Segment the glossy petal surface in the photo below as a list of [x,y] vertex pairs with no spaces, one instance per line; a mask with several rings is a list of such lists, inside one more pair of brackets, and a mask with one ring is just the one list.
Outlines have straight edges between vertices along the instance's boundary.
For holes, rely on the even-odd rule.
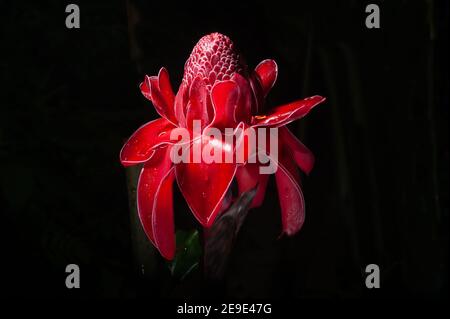
[[186,126],[186,110],[187,104],[189,100],[189,94],[187,86],[183,83],[182,82],[176,96],[174,103],[175,115],[177,119],[178,123],[179,126],[185,128]]
[[150,89],[150,77],[146,76],[145,75],[144,81],[140,84],[139,89],[140,87],[141,92],[145,98],[146,98],[150,101],[152,101],[152,99]]
[[276,62],[273,60],[268,59],[259,63],[257,67],[256,66],[255,71],[258,76],[263,92],[264,98],[268,93],[271,89],[276,81],[278,73],[278,68]]
[[163,117],[174,124],[177,124],[177,120],[175,116],[174,103],[174,94],[170,83],[168,71],[164,68],[161,68],[157,77],[155,76],[146,76],[143,82],[141,83],[140,88],[143,95],[152,102],[157,112]]
[[234,111],[234,123],[239,123],[241,122],[249,124],[251,119],[252,105],[252,90],[249,81],[240,74],[237,73],[233,76],[232,81],[235,82],[239,89],[239,98],[236,107]]
[[[180,163],[176,165],[176,176],[179,187],[191,210],[199,222],[205,227],[210,227],[213,223],[222,206],[222,201],[228,189],[235,174],[236,168],[236,164],[232,163]],[[233,147],[228,145],[222,148],[223,155],[227,152],[233,152]],[[197,143],[202,144],[202,148],[212,142],[198,140],[193,143]],[[190,148],[191,154],[191,158],[193,158],[192,152],[194,145]]]
[[171,85],[168,71],[164,68],[161,68],[158,77],[159,93],[164,102],[165,106],[164,113],[166,118],[174,124],[178,123],[175,116],[174,103],[175,96]]
[[301,118],[307,114],[313,107],[325,100],[325,98],[318,96],[313,96],[308,98],[289,103],[281,106],[276,107],[268,111],[267,115],[259,115],[253,116],[252,121],[252,126],[270,126],[277,127],[286,125],[293,121]]
[[156,148],[165,144],[171,143],[170,138],[170,131],[176,127],[164,118],[160,118],[147,123],[140,127],[128,140],[123,147],[120,153],[120,157],[121,163],[125,166],[133,165],[144,162],[150,159]]
[[251,114],[253,115],[257,115],[263,112],[264,106],[264,96],[261,81],[258,76],[255,70],[250,76],[249,82],[252,90],[252,101]]
[[215,113],[214,122],[213,120],[212,126],[220,129],[228,127],[235,127],[234,118],[234,112],[237,107],[239,99],[239,89],[237,85],[234,81],[229,81],[218,82],[212,89],[211,93],[211,97]]
[[152,222],[153,232],[155,244],[163,257],[169,260],[174,258],[176,245],[175,242],[175,232],[173,210],[173,185],[175,174],[175,170],[173,166],[168,173],[163,178],[158,189],[156,190],[155,199],[153,207]]
[[203,80],[199,78],[195,78],[195,79],[191,85],[189,93],[189,100],[186,111],[186,125],[189,129],[193,130],[193,121],[197,120],[201,121],[201,128],[203,128],[209,123],[208,104],[209,97],[206,86]]
[[137,190],[137,201],[138,213],[140,220],[145,232],[148,237],[165,258],[172,259],[175,249],[175,244],[173,224],[172,190],[173,174],[172,164],[170,160],[170,147],[165,147],[157,150],[152,158],[143,167],[139,178]]

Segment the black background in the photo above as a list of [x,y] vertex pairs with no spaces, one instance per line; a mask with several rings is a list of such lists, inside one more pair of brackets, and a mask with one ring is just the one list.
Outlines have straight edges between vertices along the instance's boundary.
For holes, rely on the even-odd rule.
[[[327,101],[290,127],[316,155],[316,165],[310,176],[302,180],[307,209],[306,223],[300,233],[292,238],[278,238],[281,229],[276,190],[272,179],[263,207],[250,212],[237,241],[224,282],[213,295],[234,298],[256,298],[439,297],[448,294],[448,84],[446,40],[448,36],[448,5],[437,1],[378,1],[381,11],[381,29],[367,29],[364,24],[367,1],[296,1],[290,4],[275,2],[255,5],[213,1],[208,5],[185,2],[131,0],[77,2],[81,11],[81,29],[66,29],[66,1],[2,2],[0,153],[1,167],[0,182],[2,293],[9,296],[46,297],[201,297],[212,296],[198,273],[191,274],[183,283],[174,283],[162,258],[149,248],[155,267],[143,277],[134,259],[125,170],[117,160],[121,146],[136,128],[157,116],[151,104],[142,97],[137,86],[145,74],[155,75],[161,66],[168,67],[174,88],[178,87],[184,63],[196,41],[205,34],[216,31],[229,35],[245,56],[250,68],[266,58],[274,58],[280,67],[278,80],[268,99],[269,106],[316,94],[327,96]],[[369,290],[364,286],[365,265],[377,263],[381,269],[381,289]],[[81,266],[81,289],[68,290],[65,286],[65,268],[70,262]],[[188,227],[196,224],[178,195],[175,216],[178,227]]]

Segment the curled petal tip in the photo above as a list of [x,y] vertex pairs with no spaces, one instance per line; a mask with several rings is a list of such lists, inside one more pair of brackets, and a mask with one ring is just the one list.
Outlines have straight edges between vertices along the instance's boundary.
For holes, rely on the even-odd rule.
[[159,70],[158,76],[151,76],[145,75],[144,80],[139,86],[142,94],[144,95],[144,97],[151,101],[157,112],[163,117],[175,125],[177,124],[177,120],[175,116],[174,103],[175,98],[173,90],[170,82],[168,70],[163,67]]
[[278,127],[286,125],[293,121],[301,118],[305,116],[312,109],[317,105],[323,102],[326,98],[316,95],[300,100],[295,101],[287,104],[276,107],[272,109],[265,115],[261,115],[253,116],[252,121],[252,125],[256,127],[263,126],[267,126]]
[[150,77],[146,76],[145,75],[144,81],[140,83],[139,87],[141,91],[141,92],[145,98],[151,101],[152,101],[151,94],[151,92],[148,78]]
[[173,143],[170,138],[170,132],[175,126],[163,118],[159,118],[143,125],[129,138],[120,151],[120,160],[123,166],[129,166],[134,165],[148,161],[153,156],[155,149],[160,146]]
[[277,79],[278,73],[278,67],[275,61],[270,59],[266,59],[259,63],[255,70],[259,80],[262,87],[264,96],[266,96],[271,89],[274,85]]
[[321,103],[325,101],[326,99],[327,98],[319,95],[315,95],[310,98],[316,98],[318,101],[318,103]]

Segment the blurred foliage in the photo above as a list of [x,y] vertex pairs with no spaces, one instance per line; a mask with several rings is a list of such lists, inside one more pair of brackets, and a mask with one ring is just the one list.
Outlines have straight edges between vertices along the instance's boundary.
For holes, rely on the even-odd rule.
[[177,279],[181,281],[188,275],[193,271],[199,267],[201,260],[202,251],[199,238],[199,232],[196,230],[191,231],[187,231],[178,230],[176,233],[176,241],[177,251],[175,256],[173,260],[169,264],[170,271],[172,275]]

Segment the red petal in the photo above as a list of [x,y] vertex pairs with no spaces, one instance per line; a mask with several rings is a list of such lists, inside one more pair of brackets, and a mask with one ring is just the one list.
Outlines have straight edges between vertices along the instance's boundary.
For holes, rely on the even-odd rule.
[[158,80],[159,88],[160,92],[167,104],[172,105],[173,105],[174,101],[174,94],[170,81],[170,79],[168,71],[164,67],[160,69],[158,76]]
[[250,79],[250,83],[253,95],[253,101],[251,110],[251,114],[255,115],[261,113],[263,109],[264,105],[264,96],[263,91],[259,77],[255,71],[251,73]]
[[[203,161],[200,163],[180,163],[176,165],[176,177],[178,185],[192,212],[199,222],[205,227],[210,227],[213,223],[217,215],[221,211],[222,201],[232,181],[236,171],[236,164],[232,163],[204,163]],[[192,151],[196,141],[190,149],[191,153],[191,159],[193,158]],[[210,142],[204,140],[201,144],[205,145]],[[224,149],[223,153],[230,151],[234,151]],[[196,143],[200,143],[199,139]]]
[[133,165],[144,162],[151,158],[154,152],[157,147],[165,144],[172,143],[170,139],[170,131],[176,127],[164,118],[160,118],[147,123],[140,127],[128,140],[123,147],[120,153],[120,158],[122,165],[127,166]]
[[174,103],[175,98],[173,90],[171,85],[168,71],[164,67],[160,69],[158,76],[159,91],[161,96],[165,103],[164,113],[167,119],[176,125],[177,121],[175,116]]
[[289,235],[293,235],[300,230],[304,222],[305,214],[305,208],[303,195],[298,182],[299,178],[297,169],[292,159],[287,156],[282,155],[278,164],[278,168],[275,174],[279,199],[282,217],[282,224],[283,232]]
[[325,100],[325,98],[318,96],[313,96],[308,98],[290,103],[280,106],[271,109],[267,115],[257,115],[253,116],[252,121],[252,126],[272,126],[276,127],[283,126],[293,121],[301,118],[307,114],[312,108]]
[[175,246],[172,201],[172,195],[173,169],[170,159],[170,147],[165,147],[157,150],[151,160],[144,165],[139,178],[137,190],[137,200],[138,214],[142,225],[147,236],[166,259],[170,259],[174,257]]
[[176,125],[177,121],[175,116],[174,105],[174,94],[170,83],[168,71],[164,68],[161,68],[159,72],[158,77],[153,76],[149,77],[147,75],[142,83],[141,82],[140,88],[143,95],[152,102],[156,110],[160,115]]
[[176,245],[175,240],[174,218],[173,213],[173,184],[175,173],[174,167],[172,167],[168,173],[164,176],[158,189],[155,195],[155,199],[153,207],[152,222],[153,231],[155,244],[163,257],[169,260],[174,259]]
[[146,76],[144,79],[144,81],[140,84],[140,88],[141,92],[144,96],[146,98],[151,101],[152,101],[150,90],[150,77]]
[[234,122],[237,123],[242,122],[249,123],[251,118],[252,97],[252,93],[250,84],[248,80],[238,73],[235,73],[232,79],[237,85],[239,89],[239,99],[235,110],[234,111]]
[[264,199],[268,181],[270,176],[267,174],[259,174],[259,166],[255,164],[248,164],[237,168],[236,174],[236,178],[238,185],[239,194],[246,192],[258,185],[257,191],[255,196],[250,207],[258,207],[262,205]]
[[308,175],[312,169],[314,165],[314,156],[312,152],[294,136],[290,130],[286,127],[280,127],[279,130],[279,137],[281,142],[285,144],[284,146],[290,148],[288,149],[292,152],[293,158],[299,167]]
[[189,99],[188,98],[188,91],[186,85],[182,83],[179,88],[178,92],[175,98],[175,115],[177,119],[179,126],[185,128],[186,126],[186,107]]
[[239,95],[239,88],[235,81],[228,80],[228,81],[219,82],[213,86],[211,93],[211,97],[215,113],[214,119],[212,123],[211,122],[212,127],[221,128],[234,127],[234,111],[238,105]]
[[276,62],[273,60],[268,59],[259,63],[257,67],[255,69],[256,74],[257,74],[260,81],[261,86],[262,86],[264,98],[268,93],[271,89],[276,81],[278,72],[278,68]]
[[156,110],[159,112],[161,108],[164,108],[164,102],[160,94],[158,94],[159,89],[158,78],[159,77],[153,76],[148,76],[146,75],[143,82],[140,85],[140,89],[142,94],[149,100],[154,104]]
[[201,120],[201,128],[204,128],[209,122],[208,107],[208,103],[209,95],[208,97],[206,86],[204,82],[201,78],[198,77],[194,79],[191,85],[189,93],[189,101],[188,106],[186,110],[186,128],[193,129],[193,120]]

